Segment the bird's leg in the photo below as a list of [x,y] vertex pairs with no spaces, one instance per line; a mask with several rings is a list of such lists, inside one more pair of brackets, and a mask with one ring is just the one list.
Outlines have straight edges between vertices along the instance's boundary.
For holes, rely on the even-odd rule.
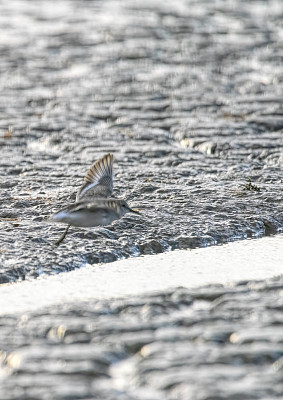
[[60,237],[54,244],[54,245],[59,246],[62,241],[63,241],[66,236],[71,225],[68,225],[64,232],[63,233]]

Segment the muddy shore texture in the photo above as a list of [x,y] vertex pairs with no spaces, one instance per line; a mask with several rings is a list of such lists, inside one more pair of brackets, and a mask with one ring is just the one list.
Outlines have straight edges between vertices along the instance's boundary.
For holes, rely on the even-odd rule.
[[[272,234],[282,230],[283,88],[282,69],[283,1],[233,1],[209,0],[164,2],[160,0],[86,1],[15,0],[0,3],[0,141],[1,151],[0,174],[0,282],[5,283],[71,270],[88,263],[109,262],[120,258],[209,245],[235,240]],[[81,399],[130,400],[204,400],[283,399],[283,377],[282,278],[262,282],[243,282],[234,286],[213,285],[195,290],[178,289],[156,294],[112,301],[93,301],[54,307],[37,312],[2,316],[0,320],[0,400],[60,400]],[[89,230],[72,228],[65,241],[58,249],[52,245],[65,228],[47,223],[48,216],[72,201],[86,171],[92,162],[107,152],[113,152],[115,157],[115,195],[125,197],[131,205],[143,210],[141,216],[126,216],[109,227]]]
[[195,290],[179,288],[170,292],[110,301],[93,301],[67,305],[32,313],[2,317],[0,331],[0,345],[2,366],[0,370],[1,400],[26,400],[30,399],[59,400],[82,399],[127,400],[219,400],[282,399],[283,389],[283,338],[282,293],[283,277],[262,282],[243,282],[233,287],[226,288],[220,285],[213,285]]
[[[1,268],[0,277],[2,283],[70,270],[88,263],[107,262],[126,257],[210,245],[243,238],[275,233],[282,228],[282,158],[283,136],[282,25],[283,5],[282,1],[175,1],[57,1],[55,7],[48,1],[28,1],[2,2],[0,6],[0,112],[0,144],[1,148],[0,179]],[[93,161],[108,151],[115,154],[115,195],[126,198],[130,204],[143,210],[142,216],[129,215],[109,227],[91,230],[72,228],[65,241],[58,249],[53,246],[65,227],[45,222],[49,216],[72,201],[86,171]]]

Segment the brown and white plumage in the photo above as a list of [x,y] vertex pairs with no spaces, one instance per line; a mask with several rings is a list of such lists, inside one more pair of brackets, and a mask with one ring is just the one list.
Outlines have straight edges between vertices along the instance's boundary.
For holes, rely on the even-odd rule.
[[94,162],[87,172],[84,178],[84,183],[77,192],[76,201],[85,200],[89,200],[99,198],[106,198],[111,196],[113,192],[113,154],[108,153],[101,158]]
[[52,216],[52,221],[55,222],[65,223],[72,226],[85,227],[103,226],[111,224],[114,221],[120,218],[128,212],[138,213],[138,211],[130,208],[126,201],[117,199],[107,198],[109,199],[98,199],[94,201],[81,201],[68,206]]
[[50,221],[68,224],[66,229],[63,234],[54,244],[59,245],[64,239],[70,227],[71,226],[84,227],[105,226],[120,218],[128,212],[140,213],[136,210],[131,209],[124,200],[115,199],[110,197],[113,191],[113,154],[107,154],[94,162],[84,177],[84,183],[77,192],[76,202],[63,209],[51,217]]

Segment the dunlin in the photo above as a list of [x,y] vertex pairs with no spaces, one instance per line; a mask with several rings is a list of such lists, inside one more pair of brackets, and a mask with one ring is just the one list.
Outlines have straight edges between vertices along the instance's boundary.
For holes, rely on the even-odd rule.
[[95,162],[90,168],[84,178],[84,183],[77,192],[76,202],[63,209],[51,217],[51,221],[69,224],[65,231],[55,244],[58,245],[62,242],[71,226],[82,227],[89,227],[109,225],[114,221],[120,218],[128,212],[139,213],[138,211],[130,208],[126,201],[109,197],[113,194],[113,154],[107,154]]

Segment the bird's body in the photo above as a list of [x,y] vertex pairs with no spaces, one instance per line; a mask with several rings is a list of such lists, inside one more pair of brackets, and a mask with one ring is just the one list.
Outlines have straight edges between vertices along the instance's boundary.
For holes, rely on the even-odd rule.
[[125,201],[116,199],[98,199],[92,202],[84,201],[79,202],[71,205],[62,210],[53,216],[53,221],[66,223],[73,226],[82,227],[86,227],[103,226],[111,224],[114,221],[120,218],[128,212],[136,212],[135,210],[131,210]]
[[125,201],[119,199],[111,198],[113,191],[113,154],[108,154],[93,163],[84,178],[84,183],[77,192],[76,202],[66,207],[51,217],[51,221],[68,224],[67,228],[63,235],[55,244],[59,245],[66,235],[70,226],[83,227],[105,226],[120,218],[128,212],[138,213],[138,211],[131,209]]

